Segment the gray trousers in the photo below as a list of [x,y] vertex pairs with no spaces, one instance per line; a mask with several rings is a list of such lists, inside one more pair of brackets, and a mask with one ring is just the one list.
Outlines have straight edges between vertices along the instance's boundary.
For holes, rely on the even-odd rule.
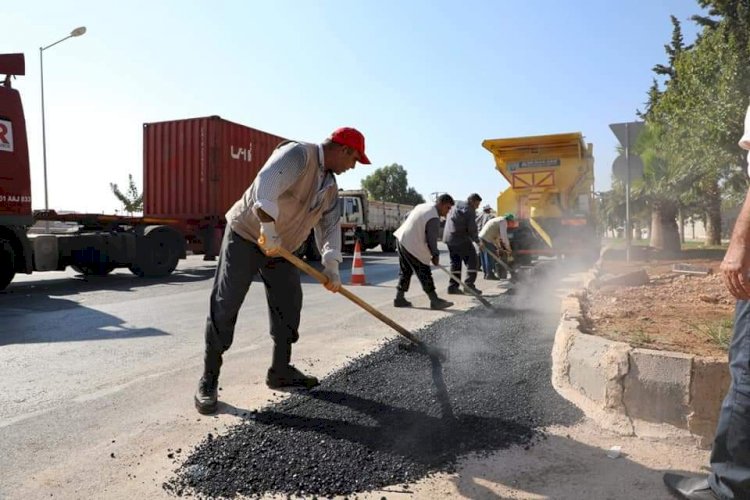
[[234,331],[239,311],[254,277],[259,273],[265,287],[270,325],[270,332],[275,344],[283,352],[290,352],[290,345],[299,339],[298,330],[302,305],[302,294],[299,269],[281,257],[275,258],[267,257],[256,244],[246,240],[227,227],[222,244],[210,299],[210,309],[205,330],[205,371],[218,375],[222,362],[222,354],[229,349],[233,341]]
[[[448,245],[449,254],[451,266],[451,273],[461,281],[462,275],[462,263],[467,267],[467,277],[464,281],[465,285],[473,286],[477,278],[478,258],[472,242],[468,241],[459,245]],[[456,290],[460,287],[455,281],[449,280],[448,290]]]

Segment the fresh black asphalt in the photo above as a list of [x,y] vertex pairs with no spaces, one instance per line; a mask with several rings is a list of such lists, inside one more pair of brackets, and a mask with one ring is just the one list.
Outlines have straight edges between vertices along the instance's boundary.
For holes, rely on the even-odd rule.
[[448,350],[450,358],[442,364],[404,346],[405,340],[396,340],[325,378],[316,390],[296,393],[284,400],[247,414],[247,419],[222,436],[207,436],[163,487],[172,494],[211,497],[255,496],[270,493],[323,497],[386,489],[395,490],[435,472],[456,472],[459,457],[474,453],[486,453],[514,446],[528,448],[544,436],[543,427],[555,424],[570,425],[581,419],[582,413],[556,393],[550,384],[550,353],[559,317],[559,300],[551,296],[551,282],[520,286],[517,292],[497,296],[485,295],[498,309],[493,312],[482,306],[446,317],[415,333],[426,342]]

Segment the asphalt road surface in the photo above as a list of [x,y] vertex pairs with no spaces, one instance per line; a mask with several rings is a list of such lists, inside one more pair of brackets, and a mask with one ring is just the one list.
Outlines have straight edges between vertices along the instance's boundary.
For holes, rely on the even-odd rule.
[[[0,297],[0,492],[0,498],[91,498],[153,498],[171,495],[164,487],[209,433],[215,436],[229,435],[255,410],[266,416],[285,411],[289,395],[267,389],[263,381],[270,359],[271,345],[263,286],[254,283],[240,313],[233,347],[226,355],[220,383],[220,404],[217,416],[199,416],[193,408],[192,396],[202,369],[203,328],[214,266],[193,255],[168,279],[144,281],[123,270],[104,278],[84,278],[69,272],[20,276]],[[449,407],[460,419],[492,418],[518,430],[516,437],[490,432],[490,446],[527,443],[535,425],[570,422],[578,415],[564,405],[546,414],[543,407],[553,394],[548,384],[547,362],[560,300],[552,294],[524,293],[504,298],[504,283],[479,281],[491,301],[520,306],[519,311],[505,317],[487,310],[471,297],[450,297],[457,305],[445,311],[432,311],[415,278],[407,297],[415,303],[413,309],[392,308],[398,266],[396,256],[375,251],[364,255],[368,286],[350,289],[411,331],[438,339],[451,350],[452,364],[445,378],[449,395],[454,390],[453,404],[433,405],[434,371],[423,371],[423,359],[412,366],[409,353],[392,357],[400,370],[419,370],[418,384],[408,390],[424,388],[422,400],[398,384],[385,400],[340,378],[370,354],[382,360],[378,373],[392,372],[384,356],[400,336],[341,296],[332,295],[310,278],[303,277],[304,303],[300,340],[294,349],[293,362],[304,370],[327,379],[324,384],[328,391],[318,402],[328,407],[342,390],[351,406],[398,408],[405,405],[403,399],[413,399],[414,409],[400,415],[432,422]],[[480,370],[483,380],[494,380],[494,386],[478,382],[474,371],[456,372],[477,353],[475,344],[451,344],[444,335],[459,339],[481,324],[505,337],[479,340],[494,354]],[[488,386],[507,394],[521,394],[526,386],[539,398],[505,399],[499,415],[491,407],[471,409],[472,401],[464,396],[481,395]],[[484,449],[472,442],[468,447],[459,440],[455,447],[439,452],[450,460],[423,469],[449,470],[442,466],[464,450]],[[520,346],[514,333],[533,328],[533,344]],[[434,273],[439,293],[444,296],[447,279],[440,271]],[[379,384],[377,376],[348,377],[370,386]],[[344,283],[348,282],[351,258],[342,265]],[[539,368],[532,378],[524,373],[531,366]],[[398,423],[386,418],[385,433]],[[503,351],[504,342],[513,341],[513,350]],[[325,409],[320,418],[336,421]],[[319,491],[362,491],[357,488]],[[343,436],[334,428],[334,441]]]
[[[121,269],[104,278],[80,277],[72,271],[19,275],[0,297],[0,498],[30,498],[47,491],[58,497],[79,497],[83,492],[98,489],[113,497],[154,496],[153,485],[168,477],[174,467],[167,448],[190,448],[205,436],[207,421],[212,429],[233,424],[238,409],[256,406],[282,394],[268,390],[263,382],[270,359],[271,344],[263,286],[256,282],[250,289],[238,321],[234,344],[226,356],[222,377],[222,399],[229,403],[220,408],[221,416],[201,419],[193,409],[192,396],[202,369],[203,331],[215,262],[205,262],[198,256],[190,256],[170,278],[144,281]],[[303,276],[304,303],[300,341],[295,348],[292,361],[302,368],[320,376],[346,365],[351,357],[369,351],[397,334],[342,297],[331,294],[310,277]],[[397,256],[376,251],[365,253],[366,287],[351,287],[358,295],[412,330],[473,305],[467,298],[451,312],[429,311],[427,299],[415,283],[410,294],[417,307],[408,311],[391,308],[398,268]],[[342,268],[342,280],[348,284],[352,258],[346,258]],[[447,279],[435,274],[437,284],[444,289]]]

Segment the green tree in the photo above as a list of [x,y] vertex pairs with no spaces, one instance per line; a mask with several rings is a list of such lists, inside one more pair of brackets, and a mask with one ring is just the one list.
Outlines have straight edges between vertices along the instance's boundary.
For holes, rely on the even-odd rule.
[[699,196],[695,196],[705,211],[707,223],[707,244],[715,245],[720,243],[721,233],[721,207],[723,192],[722,186],[731,187],[736,183],[725,184],[727,180],[736,175],[742,161],[741,151],[736,143],[741,133],[744,114],[748,100],[745,89],[750,81],[747,69],[742,61],[746,59],[747,49],[731,31],[728,22],[721,21],[716,27],[706,28],[692,50],[684,52],[675,60],[675,70],[678,77],[678,84],[667,89],[659,100],[660,121],[664,128],[665,147],[673,161],[677,161],[698,175],[691,187],[698,190]]
[[656,248],[669,251],[677,251],[681,249],[680,234],[677,222],[677,216],[682,204],[681,195],[697,175],[684,167],[683,163],[676,161],[673,155],[663,149],[665,143],[663,130],[656,124],[647,122],[640,137],[636,149],[644,162],[644,175],[642,179],[633,183],[632,193],[634,198],[650,208],[651,218],[650,245]]
[[133,179],[132,174],[128,174],[128,180],[129,184],[125,194],[121,191],[116,183],[110,183],[110,188],[115,196],[123,205],[125,211],[132,215],[135,212],[143,212],[143,194],[138,191]]
[[408,186],[407,173],[403,166],[396,164],[392,164],[376,170],[370,175],[361,180],[361,184],[362,188],[368,191],[370,198],[379,200],[414,205],[425,202],[424,197],[413,188]]

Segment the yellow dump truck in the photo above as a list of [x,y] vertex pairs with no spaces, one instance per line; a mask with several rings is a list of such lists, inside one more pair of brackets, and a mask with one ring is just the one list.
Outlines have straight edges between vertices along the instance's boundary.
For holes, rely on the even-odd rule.
[[511,185],[497,197],[497,208],[499,215],[510,212],[515,215],[515,221],[509,225],[509,237],[512,243],[514,262],[526,266],[538,255],[591,258],[599,255],[599,242],[595,214],[593,145],[585,142],[581,132],[485,140],[481,145],[493,154],[496,168]]

